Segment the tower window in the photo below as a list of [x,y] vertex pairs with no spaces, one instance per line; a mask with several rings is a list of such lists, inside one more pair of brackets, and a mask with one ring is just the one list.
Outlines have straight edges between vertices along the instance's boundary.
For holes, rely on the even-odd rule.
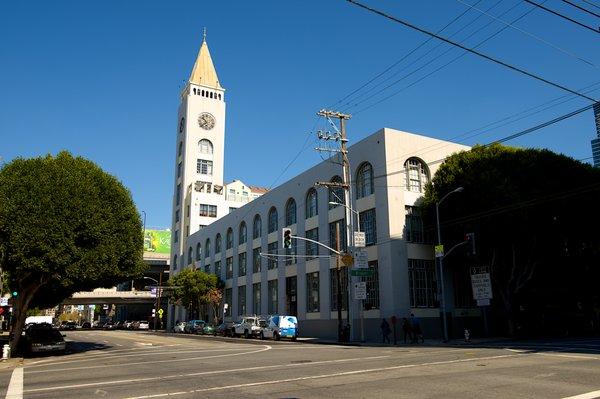
[[205,94],[205,92],[206,91],[202,90],[201,94],[204,98]]
[[193,89],[193,93],[195,96],[196,92],[196,90],[194,87]]
[[213,92],[210,92],[210,97],[212,100],[213,96]]
[[213,152],[213,145],[210,140],[205,139],[201,139],[199,143],[199,147],[200,153],[205,154],[212,154]]
[[197,162],[197,173],[207,175],[212,175],[213,173],[213,162],[208,160],[198,159]]
[[218,94],[218,99],[221,100],[221,94]]

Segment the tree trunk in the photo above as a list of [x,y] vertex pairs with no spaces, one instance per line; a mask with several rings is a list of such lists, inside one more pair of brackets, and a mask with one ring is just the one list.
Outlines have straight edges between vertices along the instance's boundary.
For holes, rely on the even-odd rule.
[[31,301],[36,292],[41,286],[41,284],[31,285],[28,290],[27,288],[22,290],[23,295],[17,297],[16,306],[12,305],[15,312],[15,316],[12,322],[10,346],[12,354],[16,353],[25,322],[28,308]]

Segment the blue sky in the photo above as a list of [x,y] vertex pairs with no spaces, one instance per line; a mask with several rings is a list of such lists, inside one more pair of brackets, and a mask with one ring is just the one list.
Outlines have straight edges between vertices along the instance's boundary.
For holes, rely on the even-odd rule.
[[[225,176],[228,181],[237,177],[248,184],[272,187],[322,160],[313,149],[317,129],[326,127],[314,114],[327,105],[354,114],[348,125],[349,141],[354,142],[386,126],[446,140],[565,95],[562,91],[468,54],[406,90],[400,90],[461,53],[432,40],[389,72],[405,68],[381,88],[430,60],[434,61],[382,93],[355,106],[376,89],[348,103],[339,100],[400,59],[428,37],[339,0],[321,1],[143,1],[39,1],[1,2],[0,11],[0,155],[5,163],[17,157],[32,157],[65,150],[89,158],[120,179],[131,191],[138,208],[147,212],[147,226],[169,227],[179,91],[189,75],[202,38],[202,29],[207,26],[209,47],[222,84],[227,90]],[[537,8],[514,24],[547,43],[508,27],[478,50],[577,90],[600,81],[600,42],[597,35]],[[580,159],[591,157],[590,141],[596,134],[590,111],[507,144],[526,147],[547,148]],[[435,32],[468,8],[458,0],[429,0],[409,2],[364,0],[368,4]],[[589,104],[587,100],[569,96],[567,102],[462,142],[470,145],[500,138]],[[471,47],[498,30],[504,25],[472,9],[443,32],[447,37],[458,31],[456,41],[474,33],[465,43]],[[519,0],[461,0],[509,22],[533,8]],[[557,0],[546,0],[545,5],[595,27],[599,21]],[[398,94],[366,110],[357,112],[399,90]],[[281,172],[303,147],[304,151],[282,176]],[[593,98],[600,98],[600,83],[590,93]],[[431,49],[430,53],[414,64],[410,64]],[[597,12],[592,5],[580,3]],[[599,6],[600,0],[589,0]]]

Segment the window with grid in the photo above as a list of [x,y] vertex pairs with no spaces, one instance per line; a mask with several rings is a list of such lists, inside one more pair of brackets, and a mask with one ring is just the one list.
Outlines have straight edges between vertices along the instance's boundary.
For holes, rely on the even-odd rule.
[[210,257],[211,249],[210,243],[210,239],[207,239],[205,245],[205,257]]
[[278,258],[275,256],[270,256],[272,255],[276,255],[278,251],[278,243],[276,240],[275,242],[269,243],[268,246],[268,270],[277,268],[278,262]]
[[[313,242],[305,241],[305,255],[307,256],[306,260],[314,259],[319,253],[319,245]],[[306,238],[316,241],[319,241],[318,228],[313,229],[309,230],[305,233]]]
[[224,303],[228,304],[228,308],[224,310],[224,316],[226,317],[230,317],[232,313],[232,288],[226,288],[224,294]]
[[434,261],[417,259],[408,259],[409,288],[410,302],[411,307],[437,307],[437,285]]
[[221,261],[215,261],[215,275],[220,278],[221,278],[222,274],[221,265]]
[[[344,189],[341,187],[329,187],[328,193],[329,209],[335,208],[342,205],[336,205],[339,204],[345,204],[345,198]],[[341,176],[334,176],[331,180],[331,182],[336,183],[343,183]],[[335,202],[337,204],[331,204]]]
[[269,280],[268,283],[268,314],[278,314],[278,280]]
[[181,200],[181,184],[179,184],[177,185],[176,198],[176,203],[179,204]]
[[319,272],[314,272],[312,273],[308,273],[306,277],[307,285],[307,292],[306,296],[307,300],[306,311],[309,312],[320,312],[319,287]]
[[369,196],[374,193],[373,169],[370,163],[366,162],[360,166],[357,173],[356,184],[356,198],[358,199]]
[[230,227],[227,231],[226,236],[226,249],[232,249],[233,245],[233,231]]
[[222,244],[221,235],[219,234],[217,234],[215,241],[215,254],[220,253],[221,251],[221,242]]
[[247,223],[243,222],[240,224],[239,231],[239,244],[241,244],[246,243],[247,239],[247,231],[246,224]]
[[339,250],[344,251],[347,249],[346,228],[345,219],[340,219],[340,220],[329,223],[329,246],[334,249],[338,249],[338,243],[336,239],[337,235],[337,226],[339,226],[339,233],[340,239],[339,246]]
[[405,216],[405,242],[424,243],[424,226],[421,212],[420,208],[411,206],[405,206],[406,215]]
[[212,175],[213,173],[213,162],[209,160],[199,159],[197,159],[197,173],[199,174],[208,175]]
[[367,246],[373,245],[377,243],[376,213],[374,208],[363,212],[360,212],[359,216],[360,220],[360,226],[361,230],[365,233],[365,241]]
[[312,188],[308,191],[306,198],[306,210],[305,208],[306,214],[306,218],[309,218],[317,215],[318,213],[318,198],[316,189]]
[[212,217],[217,217],[217,205],[201,204],[199,206],[199,216]]
[[261,271],[262,259],[261,254],[260,256],[261,248],[256,248],[254,249],[253,250],[253,273],[258,273]]
[[238,254],[238,276],[244,276],[246,275],[247,265],[247,260],[246,251],[242,253]]
[[253,222],[253,239],[256,239],[261,237],[262,233],[262,224],[261,219],[259,215],[256,215]]
[[296,215],[296,203],[294,199],[290,198],[286,204],[285,213],[285,226],[289,226],[296,223],[297,220]]
[[201,244],[199,243],[197,243],[196,248],[196,261],[201,261],[201,255],[202,253],[201,248]]
[[373,270],[373,275],[369,277],[359,277],[360,281],[366,282],[367,290],[367,299],[364,300],[364,310],[378,309],[380,308],[379,287],[378,265],[378,261],[369,261],[368,264],[369,269]]
[[286,258],[285,259],[285,264],[288,265],[296,264],[297,262],[297,239],[293,238],[291,241],[291,248],[287,249],[285,249]]
[[[330,297],[331,311],[337,311],[338,307],[337,294],[338,281],[336,268],[330,270]],[[347,310],[348,278],[347,272],[348,268],[345,267],[340,270],[341,280],[341,286],[342,306],[341,310]]]
[[261,310],[261,282],[253,284],[253,313],[257,315],[260,315],[262,311]]
[[238,311],[238,315],[245,315],[246,313],[246,287],[247,286],[243,285],[242,286],[238,286],[238,305],[237,307]]
[[274,232],[278,230],[278,216],[277,211],[274,207],[269,211],[268,218],[268,233],[270,233]]
[[187,263],[188,265],[192,264],[193,260],[193,248],[190,246],[188,249],[188,254]]
[[233,257],[227,257],[226,260],[226,279],[230,279],[233,278]]
[[405,162],[404,166],[406,173],[405,177],[406,181],[406,189],[410,191],[422,193],[425,189],[425,185],[429,182],[429,175],[428,170],[425,164],[420,159],[414,158],[410,158]]

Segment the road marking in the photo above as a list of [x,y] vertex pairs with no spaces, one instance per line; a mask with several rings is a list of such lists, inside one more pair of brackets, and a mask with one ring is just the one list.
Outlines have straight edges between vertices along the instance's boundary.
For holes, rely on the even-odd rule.
[[574,354],[572,355],[563,354],[555,353],[532,353],[536,355],[545,356],[558,357],[575,359],[592,360],[600,360],[600,357],[593,356],[579,355]]
[[8,399],[23,399],[23,367],[18,367],[13,370],[5,398]]
[[374,356],[372,357],[367,357],[344,359],[340,359],[321,361],[306,363],[289,363],[277,365],[259,366],[246,368],[206,371],[184,374],[177,374],[162,376],[133,379],[109,381],[71,385],[40,388],[26,390],[27,393],[34,392],[58,390],[80,388],[94,386],[100,386],[150,381],[154,381],[205,375],[226,374],[236,372],[242,372],[262,370],[275,368],[294,367],[308,366],[315,365],[333,363],[342,363],[356,361],[379,360],[391,356]]
[[[178,359],[159,360],[127,363],[121,363],[117,366],[125,366],[138,365],[142,364],[147,365],[161,363],[171,363],[194,360],[201,360],[214,358],[238,356],[253,354],[270,350],[272,346],[266,345],[261,345],[265,347],[258,350],[229,354],[199,357],[193,357]],[[75,370],[104,368],[115,367],[115,364],[110,364],[106,365],[101,365],[78,367],[45,370],[33,371],[28,370],[28,374],[39,373],[44,373],[68,371]]]
[[418,364],[414,364],[394,366],[370,369],[357,370],[351,371],[334,373],[276,380],[265,381],[208,388],[205,388],[183,392],[178,392],[130,397],[126,399],[145,399],[179,395],[184,394],[193,394],[197,393],[232,389],[275,384],[299,381],[311,380],[346,376],[360,374],[371,373],[409,368],[460,363],[473,361],[490,360],[513,357],[524,356],[526,355],[513,354],[515,355],[504,355],[474,358],[461,359],[446,361],[431,362]]
[[591,399],[600,398],[600,390],[596,391],[595,391],[582,394],[574,396],[566,397],[561,399]]

